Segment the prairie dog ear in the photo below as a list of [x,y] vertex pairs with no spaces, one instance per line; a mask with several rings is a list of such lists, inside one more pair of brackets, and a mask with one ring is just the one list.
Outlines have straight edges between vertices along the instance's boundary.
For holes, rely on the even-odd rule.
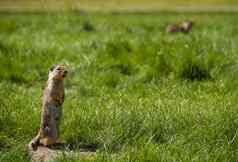
[[56,65],[54,65],[50,68],[50,72],[52,72],[56,67]]

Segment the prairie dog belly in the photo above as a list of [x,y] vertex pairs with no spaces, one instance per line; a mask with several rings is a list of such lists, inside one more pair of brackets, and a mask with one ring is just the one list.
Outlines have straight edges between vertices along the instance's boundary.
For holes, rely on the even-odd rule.
[[45,127],[45,131],[44,135],[45,134],[44,138],[51,138],[52,140],[56,140],[59,136],[59,127],[62,116],[62,108],[61,106],[57,106],[54,104],[49,104],[47,110],[48,108],[48,112],[50,117],[49,124],[48,122],[46,129]]
[[58,106],[53,104],[50,104],[48,108],[51,116],[52,120],[58,121],[61,120],[62,114],[62,106]]

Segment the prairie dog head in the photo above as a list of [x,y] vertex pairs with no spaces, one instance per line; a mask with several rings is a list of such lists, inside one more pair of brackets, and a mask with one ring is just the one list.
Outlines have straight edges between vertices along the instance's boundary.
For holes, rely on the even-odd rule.
[[49,74],[49,79],[58,80],[64,80],[64,79],[66,76],[68,72],[66,69],[67,68],[63,65],[55,65],[50,69]]
[[193,22],[191,21],[185,21],[181,23],[181,25],[182,31],[187,32],[189,32],[191,29],[193,25]]

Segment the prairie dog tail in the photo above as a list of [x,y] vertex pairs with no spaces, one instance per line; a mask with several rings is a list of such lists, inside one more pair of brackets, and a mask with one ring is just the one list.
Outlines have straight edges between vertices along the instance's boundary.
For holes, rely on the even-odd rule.
[[40,142],[40,133],[38,133],[37,136],[32,139],[28,145],[28,149],[31,153],[31,151],[36,151],[38,146],[39,146]]

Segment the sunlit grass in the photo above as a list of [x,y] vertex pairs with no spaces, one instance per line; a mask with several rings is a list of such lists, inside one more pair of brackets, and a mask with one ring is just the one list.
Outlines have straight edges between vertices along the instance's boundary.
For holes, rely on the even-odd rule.
[[[96,14],[83,15],[72,13],[63,14],[13,14],[0,16],[0,109],[0,161],[27,161],[26,145],[38,131],[40,119],[42,90],[46,83],[48,70],[52,64],[63,63],[69,67],[69,75],[66,81],[66,100],[64,106],[64,118],[62,124],[61,140],[66,142],[77,148],[81,145],[88,144],[96,146],[98,150],[97,156],[93,161],[180,161],[184,162],[197,161],[237,161],[237,151],[238,147],[237,138],[238,119],[237,112],[237,49],[238,39],[236,22],[237,14],[175,14],[141,15],[131,14],[125,15]],[[169,23],[178,21],[188,19],[195,21],[195,25],[191,33],[172,35],[165,33],[165,27]]]

